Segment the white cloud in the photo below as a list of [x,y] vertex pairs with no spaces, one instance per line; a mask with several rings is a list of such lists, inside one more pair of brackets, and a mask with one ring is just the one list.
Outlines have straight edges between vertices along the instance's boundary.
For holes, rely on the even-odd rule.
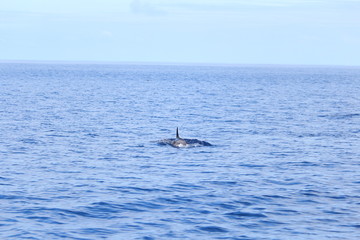
[[162,15],[166,14],[166,10],[165,12],[164,7],[159,1],[139,0],[133,0],[130,5],[130,9],[131,9],[133,13],[139,14],[152,15]]

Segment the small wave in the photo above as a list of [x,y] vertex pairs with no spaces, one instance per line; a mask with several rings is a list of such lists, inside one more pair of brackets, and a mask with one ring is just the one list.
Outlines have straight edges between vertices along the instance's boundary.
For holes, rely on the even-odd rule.
[[323,211],[323,213],[335,215],[344,215],[348,213],[344,212],[334,211],[329,211],[325,210],[327,211]]
[[298,211],[289,209],[277,209],[276,211],[271,213],[271,214],[275,215],[290,216],[298,215],[299,213]]
[[254,213],[246,212],[236,211],[238,212],[233,212],[225,214],[227,216],[231,218],[237,219],[252,218],[264,218],[268,217],[264,214],[260,213]]
[[115,217],[115,215],[119,213],[122,209],[122,205],[110,203],[102,202],[96,202],[98,203],[94,203],[90,206],[86,207],[86,211],[90,213],[91,213],[99,218],[111,219]]
[[262,168],[266,167],[266,165],[254,164],[240,164],[239,166],[243,167],[252,168]]
[[52,217],[36,216],[30,216],[26,218],[32,220],[33,220],[38,222],[52,224],[65,224],[62,222],[56,221],[52,219],[50,218]]
[[200,230],[213,233],[224,233],[229,231],[224,228],[216,226],[206,226],[204,227],[199,227]]
[[194,201],[193,199],[186,197],[177,196],[170,198],[162,197],[158,198],[157,201],[158,202],[166,204],[186,204],[193,203]]
[[141,210],[148,211],[146,210],[163,209],[164,207],[164,205],[158,204],[153,202],[139,201],[140,202],[133,203],[129,203],[122,205],[126,208],[127,207],[134,207]]
[[30,216],[35,216],[33,215],[47,213],[60,215],[62,217],[79,217],[77,216],[86,217],[97,217],[83,211],[74,210],[59,208],[52,208],[40,207],[36,207],[38,208],[33,208],[21,209],[21,213],[24,213]]
[[132,190],[136,192],[168,192],[166,191],[161,189],[153,188],[136,187],[135,187],[126,187],[127,189]]
[[355,224],[351,225],[343,225],[347,227],[358,228],[360,229],[360,224]]
[[277,195],[263,195],[264,197],[269,198],[284,199],[290,199],[288,197]]
[[305,133],[297,135],[296,136],[300,138],[318,138],[329,137],[338,138],[342,138],[347,135],[345,134],[347,133],[335,131],[330,131],[332,132],[328,132],[310,133]]
[[274,226],[286,224],[287,223],[271,220],[269,221],[260,221],[261,223],[267,226]]
[[332,119],[335,120],[339,120],[350,119],[358,117],[360,117],[360,113],[350,113],[348,114],[337,114],[323,115],[319,115],[319,117],[324,118]]
[[93,235],[104,236],[108,236],[108,235],[117,233],[117,231],[103,228],[84,228],[79,231],[79,232],[84,234],[87,235]]
[[13,200],[21,199],[22,200],[30,200],[43,201],[47,201],[48,199],[37,197],[32,197],[20,195],[4,195],[0,194],[0,199]]
[[239,184],[235,181],[204,181],[204,183],[208,183],[216,185],[219,185],[230,186],[236,185]]
[[170,187],[172,191],[173,190],[181,191],[196,190],[203,190],[207,188],[203,187],[205,186],[192,184],[186,183],[177,183],[175,184]]
[[300,162],[296,162],[292,163],[292,165],[297,166],[307,166],[311,167],[315,166],[319,166],[320,165],[312,162],[306,161],[302,161]]
[[36,145],[41,143],[43,143],[33,138],[22,138],[24,139],[20,139],[20,142],[27,144],[32,144]]
[[221,208],[229,210],[233,210],[237,208],[238,207],[234,205],[229,203],[230,204],[226,203],[215,203],[211,205],[218,208]]
[[20,196],[10,195],[0,195],[0,199],[3,199],[12,200],[24,198]]
[[293,179],[287,179],[284,181],[270,180],[266,180],[267,182],[279,185],[287,185],[285,186],[292,185],[298,185],[301,183],[299,182],[293,181]]
[[312,190],[304,190],[299,192],[301,193],[301,194],[305,196],[314,197],[318,197],[320,193],[320,192]]
[[100,135],[93,133],[88,133],[84,135],[91,138],[99,137],[98,136]]

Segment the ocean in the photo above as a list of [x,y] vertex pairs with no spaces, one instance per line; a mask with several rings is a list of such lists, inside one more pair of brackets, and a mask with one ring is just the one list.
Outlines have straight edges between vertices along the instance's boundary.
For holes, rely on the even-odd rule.
[[[190,65],[24,63],[3,63],[0,68],[0,239],[7,239],[203,239],[264,239],[334,239],[349,240],[360,239],[360,67],[323,66],[229,65],[220,66]],[[157,144],[160,139],[174,138],[177,126],[182,137],[207,141],[213,146],[177,148]]]

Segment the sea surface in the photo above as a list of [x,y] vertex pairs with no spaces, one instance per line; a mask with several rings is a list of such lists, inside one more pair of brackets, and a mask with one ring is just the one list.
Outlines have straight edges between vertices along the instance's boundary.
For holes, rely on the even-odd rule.
[[[360,239],[360,67],[294,66],[218,66],[102,64],[0,63],[0,239],[144,239],[219,239],[223,240],[270,239],[332,239],[351,240]],[[158,145],[157,140],[174,137],[177,126],[181,136],[210,142],[213,146],[176,149],[170,146]]]

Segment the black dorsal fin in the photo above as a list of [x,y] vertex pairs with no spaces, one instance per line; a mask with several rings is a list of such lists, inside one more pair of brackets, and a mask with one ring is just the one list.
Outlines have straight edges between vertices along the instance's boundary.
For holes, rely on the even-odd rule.
[[178,126],[176,129],[176,138],[180,138],[179,135],[178,130]]

